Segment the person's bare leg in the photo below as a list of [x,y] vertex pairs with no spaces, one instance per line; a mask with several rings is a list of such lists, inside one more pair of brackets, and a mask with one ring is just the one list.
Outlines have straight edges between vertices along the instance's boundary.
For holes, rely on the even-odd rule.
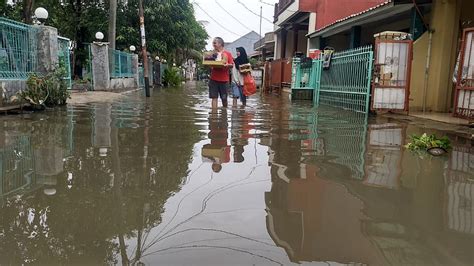
[[218,99],[216,98],[214,99],[213,97],[212,102],[212,109],[215,110],[217,109],[218,105]]

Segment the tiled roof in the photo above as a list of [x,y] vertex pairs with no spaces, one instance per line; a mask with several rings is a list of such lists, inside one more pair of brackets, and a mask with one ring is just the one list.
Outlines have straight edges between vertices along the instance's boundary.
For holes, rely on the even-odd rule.
[[325,26],[321,28],[316,30],[316,32],[322,31],[323,30],[334,25],[339,23],[350,19],[361,15],[372,11],[376,9],[380,8],[389,4],[393,1],[392,0],[388,0],[384,2],[368,9],[351,15],[340,19],[335,21],[332,23]]

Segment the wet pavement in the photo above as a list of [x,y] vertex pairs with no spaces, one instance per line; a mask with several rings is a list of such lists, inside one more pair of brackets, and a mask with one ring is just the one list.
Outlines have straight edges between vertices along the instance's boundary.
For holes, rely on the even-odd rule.
[[366,116],[325,107],[315,108],[305,102],[291,102],[283,96],[252,97],[247,108],[232,108],[210,112],[206,88],[188,86],[183,89],[156,90],[149,100],[137,92],[117,101],[74,105],[40,113],[0,117],[0,201],[0,264],[83,265],[123,264],[169,265],[367,265],[474,265],[474,144],[456,134],[450,135],[454,148],[447,156],[437,158],[412,154],[402,147],[411,133],[434,132],[396,119]]

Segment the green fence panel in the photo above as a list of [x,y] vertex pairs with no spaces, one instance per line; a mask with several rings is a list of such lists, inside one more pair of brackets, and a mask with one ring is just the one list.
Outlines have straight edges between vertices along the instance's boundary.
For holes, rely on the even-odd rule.
[[21,23],[1,17],[0,18],[0,79],[7,80],[26,80],[30,74],[37,72],[37,30],[30,25]]
[[3,201],[4,197],[15,193],[30,185],[35,181],[34,166],[34,155],[29,136],[15,136],[17,137],[12,137],[11,144],[0,149],[0,197]]
[[72,88],[72,75],[71,71],[70,50],[70,46],[71,42],[68,38],[58,37],[58,52],[59,66],[64,69],[66,73],[65,74],[63,79],[67,82],[69,90],[70,89]]
[[318,103],[324,104],[358,112],[365,113],[369,113],[370,91],[372,73],[373,55],[372,47],[368,46],[349,50],[333,54],[331,65],[328,70],[322,70],[321,79],[321,84],[318,93]]
[[314,80],[311,78],[314,78],[313,71],[313,63],[311,62],[302,63],[301,58],[293,58],[292,67],[292,77],[291,90],[314,90]]
[[109,49],[110,74],[111,78],[132,78],[134,77],[132,67],[132,54],[116,50]]

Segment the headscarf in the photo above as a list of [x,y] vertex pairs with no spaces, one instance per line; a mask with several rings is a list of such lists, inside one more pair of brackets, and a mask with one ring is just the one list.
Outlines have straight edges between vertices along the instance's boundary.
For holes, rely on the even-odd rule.
[[251,63],[250,62],[248,58],[247,54],[244,48],[243,47],[239,47],[235,49],[239,52],[240,52],[240,56],[234,59],[234,63],[237,70],[239,69],[240,65]]

